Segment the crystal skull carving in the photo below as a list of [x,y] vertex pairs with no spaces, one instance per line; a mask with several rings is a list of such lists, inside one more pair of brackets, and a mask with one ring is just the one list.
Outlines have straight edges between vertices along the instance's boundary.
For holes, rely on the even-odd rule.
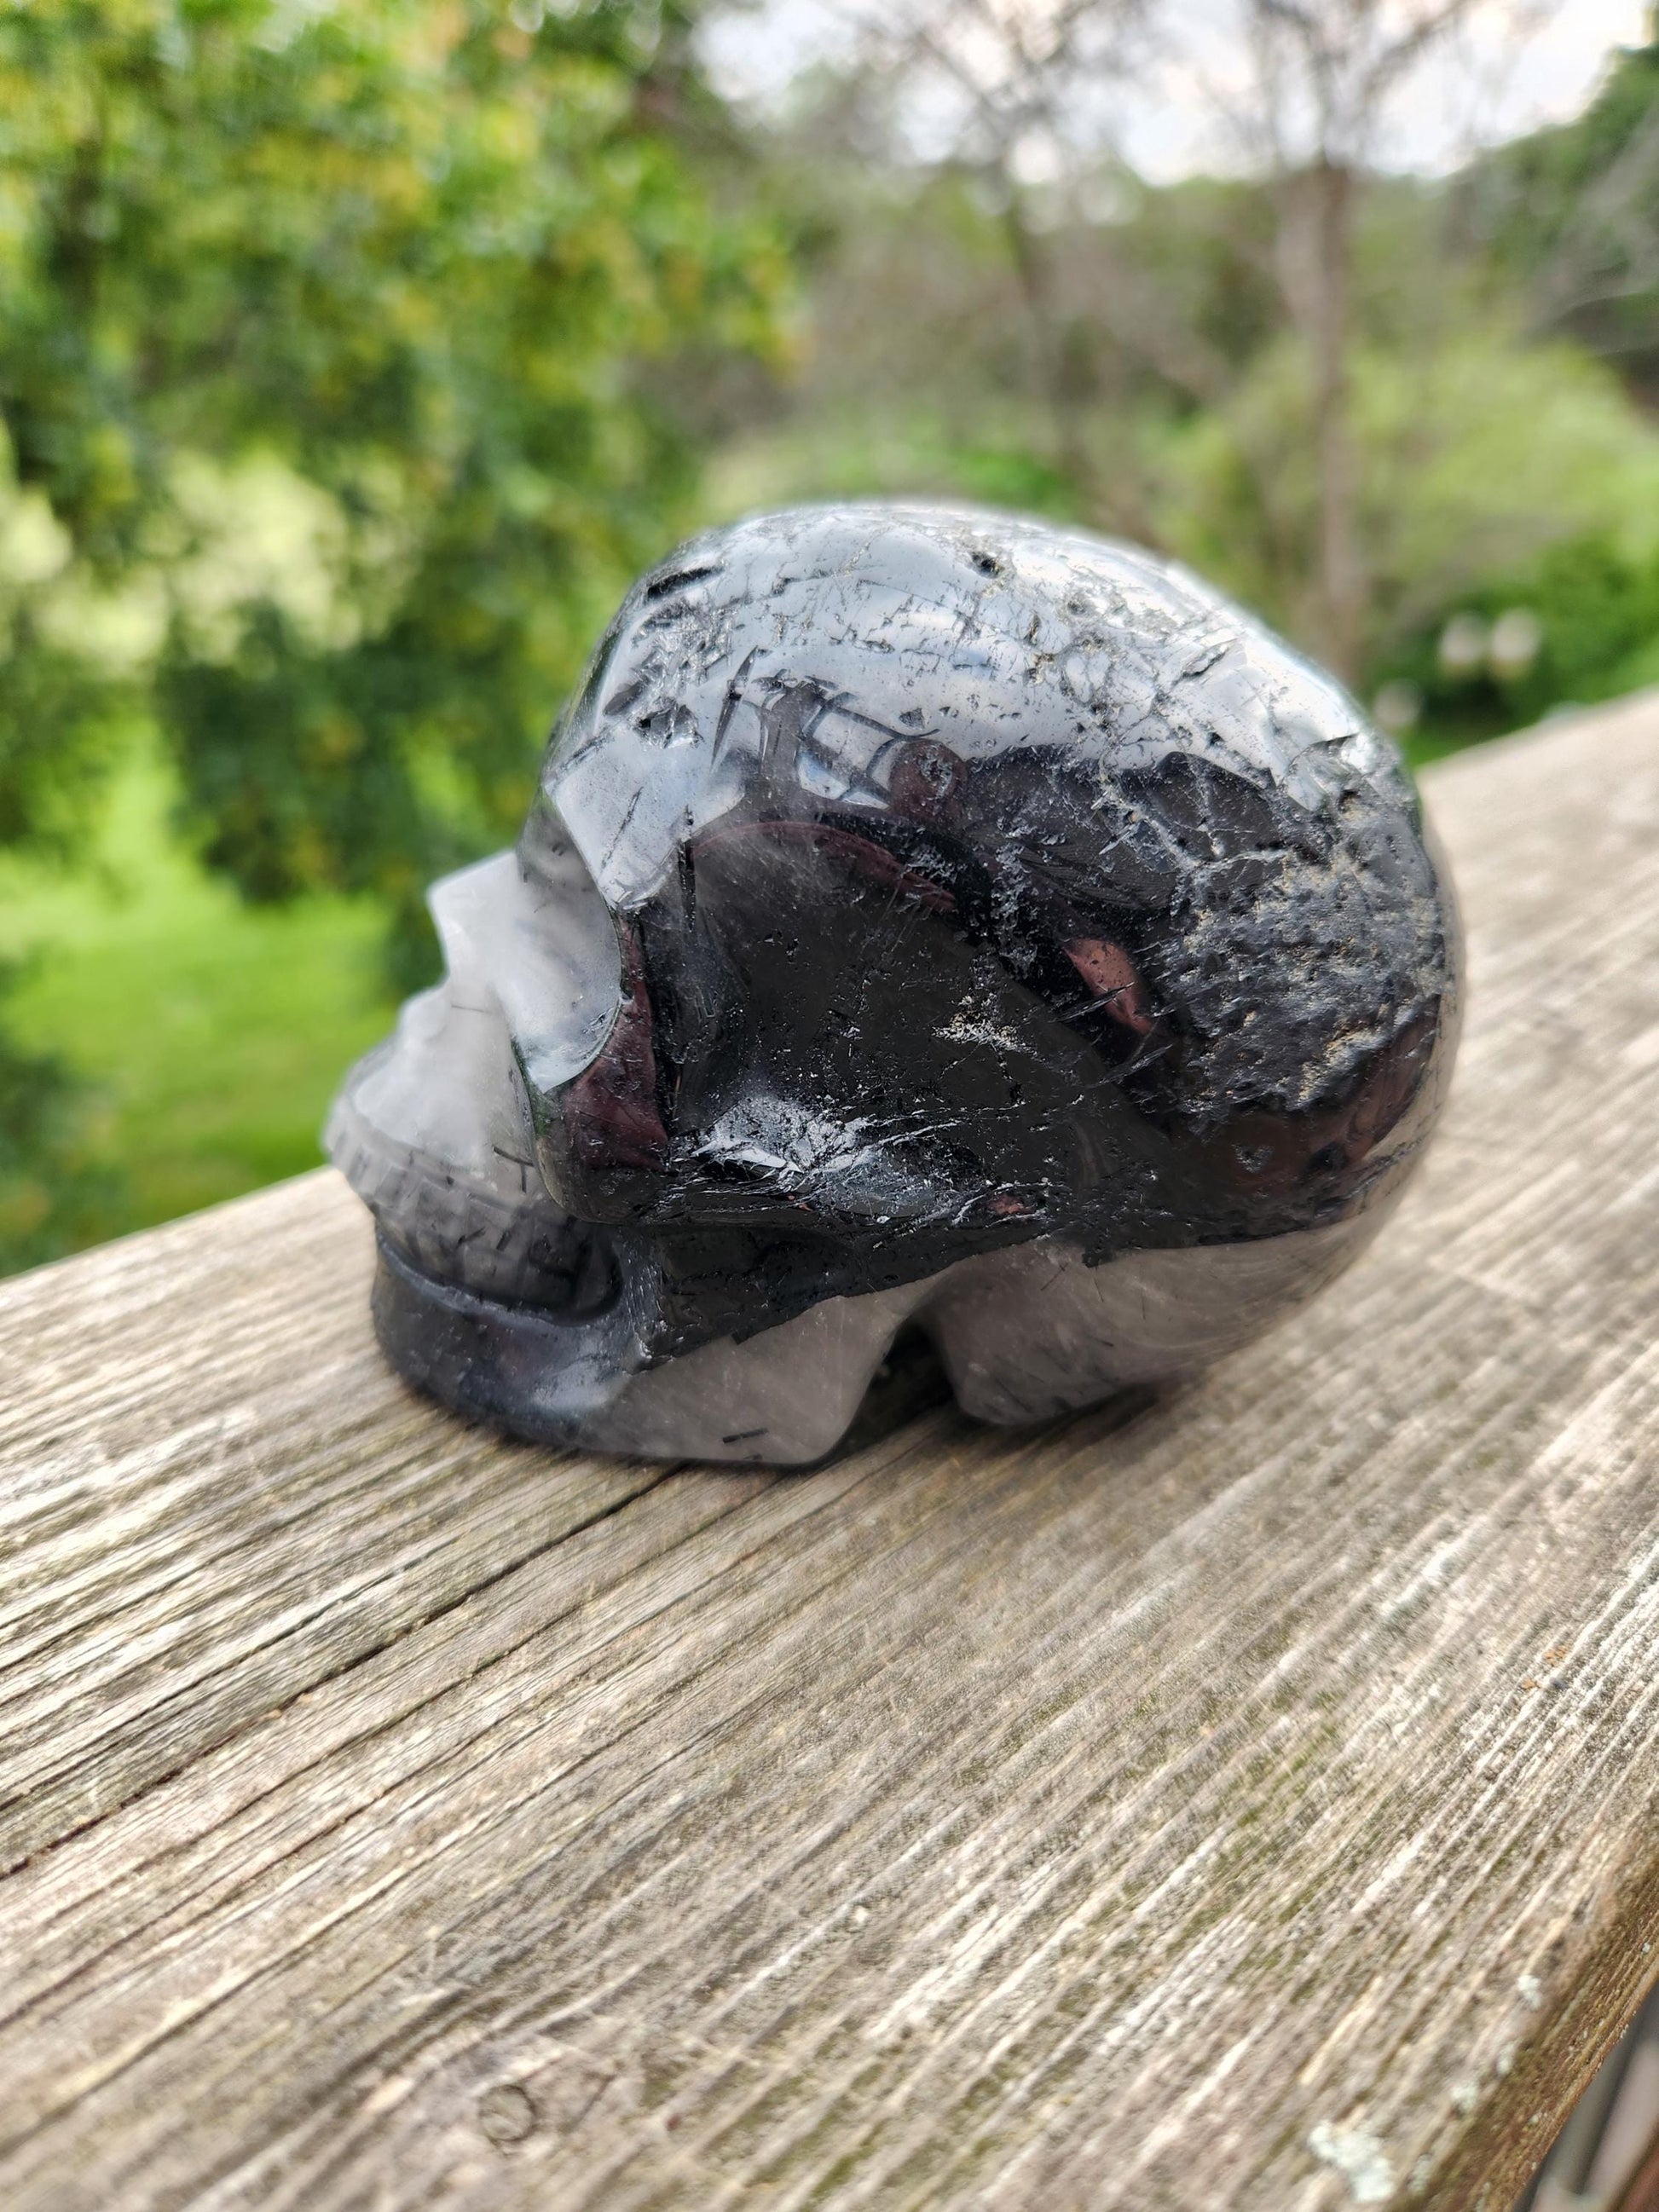
[[860,504],[767,514],[696,538],[630,592],[557,726],[518,848],[447,878],[430,894],[448,974],[349,1074],[330,1121],[327,1145],[378,1224],[377,1329],[404,1375],[461,1412],[530,1437],[643,1455],[806,1463],[836,1445],[898,1330],[915,1322],[933,1338],[962,1407],[987,1421],[1023,1424],[1202,1366],[1279,1319],[1352,1259],[1382,1220],[1433,1122],[1455,1042],[1453,916],[1399,757],[1334,682],[1182,568],[1090,535],[971,509]]

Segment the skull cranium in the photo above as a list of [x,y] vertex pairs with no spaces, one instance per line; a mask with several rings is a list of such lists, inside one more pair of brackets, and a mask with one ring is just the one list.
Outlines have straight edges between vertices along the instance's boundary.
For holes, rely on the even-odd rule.
[[961,1403],[989,1420],[1026,1421],[1198,1366],[1256,1334],[1349,1261],[1379,1223],[1431,1127],[1451,1059],[1455,1000],[1451,916],[1399,760],[1339,687],[1184,571],[1090,536],[971,510],[866,505],[765,515],[696,538],[630,592],[558,726],[520,845],[435,886],[431,899],[449,970],[349,1077],[330,1121],[329,1148],[377,1217],[381,1340],[403,1370],[454,1406],[526,1435],[641,1453],[797,1462],[818,1457],[842,1435],[895,1333],[915,1321],[933,1337]]

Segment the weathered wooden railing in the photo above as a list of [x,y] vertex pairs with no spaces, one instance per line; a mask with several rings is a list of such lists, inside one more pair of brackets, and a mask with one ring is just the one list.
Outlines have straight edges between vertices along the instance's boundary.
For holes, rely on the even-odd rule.
[[382,1368],[368,1332],[366,1221],[323,1174],[4,1285],[0,1500],[0,2203],[13,2208],[828,2207],[1488,2208],[1511,2203],[1659,1966],[1659,696],[1453,761],[1430,779],[1469,921],[1474,989],[1455,1097],[1429,1166],[1386,1238],[1346,1282],[1273,1340],[1162,1404],[1010,1437],[935,1409],[854,1458],[799,1478],[623,1466],[502,1445],[413,1399]]

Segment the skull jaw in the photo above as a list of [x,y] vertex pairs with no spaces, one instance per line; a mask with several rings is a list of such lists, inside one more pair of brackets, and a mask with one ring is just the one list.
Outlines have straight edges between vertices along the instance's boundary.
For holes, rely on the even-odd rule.
[[901,1329],[915,1322],[933,1339],[962,1410],[992,1425],[1024,1425],[1096,1405],[1127,1387],[1182,1379],[1249,1342],[1292,1312],[1358,1255],[1392,1208],[1387,1201],[1338,1223],[1242,1243],[1135,1252],[1091,1267],[1074,1245],[1053,1237],[960,1261],[923,1280],[857,1296],[831,1297],[741,1342],[728,1337],[647,1365],[625,1299],[589,1319],[568,1319],[484,1297],[424,1274],[383,1237],[373,1308],[382,1347],[405,1378],[459,1413],[535,1441],[639,1457],[802,1467],[830,1454],[854,1423],[871,1382]]
[[646,1364],[627,1297],[589,1321],[559,1321],[528,1307],[507,1305],[422,1274],[382,1238],[372,1307],[380,1346],[405,1378],[460,1413],[532,1441],[631,1456],[800,1466],[823,1458],[854,1420],[871,1379],[927,1285],[826,1301],[741,1343],[726,1337],[652,1366]]

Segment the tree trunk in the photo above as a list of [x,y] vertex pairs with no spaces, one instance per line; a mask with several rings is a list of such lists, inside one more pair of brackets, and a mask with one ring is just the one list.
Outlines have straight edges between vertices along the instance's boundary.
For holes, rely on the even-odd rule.
[[1314,449],[1318,491],[1316,617],[1320,650],[1335,673],[1350,684],[1358,677],[1364,644],[1368,593],[1359,527],[1359,468],[1352,422],[1351,375],[1352,234],[1358,179],[1348,166],[1326,158],[1288,182],[1281,206],[1280,260],[1288,305],[1308,351],[1312,373]]
[[1101,498],[1070,378],[1063,320],[1056,310],[1046,255],[1027,218],[1019,184],[1005,168],[999,179],[1003,192],[1003,218],[1011,258],[1026,310],[1043,398],[1049,416],[1057,463],[1076,490],[1091,520],[1101,520]]

